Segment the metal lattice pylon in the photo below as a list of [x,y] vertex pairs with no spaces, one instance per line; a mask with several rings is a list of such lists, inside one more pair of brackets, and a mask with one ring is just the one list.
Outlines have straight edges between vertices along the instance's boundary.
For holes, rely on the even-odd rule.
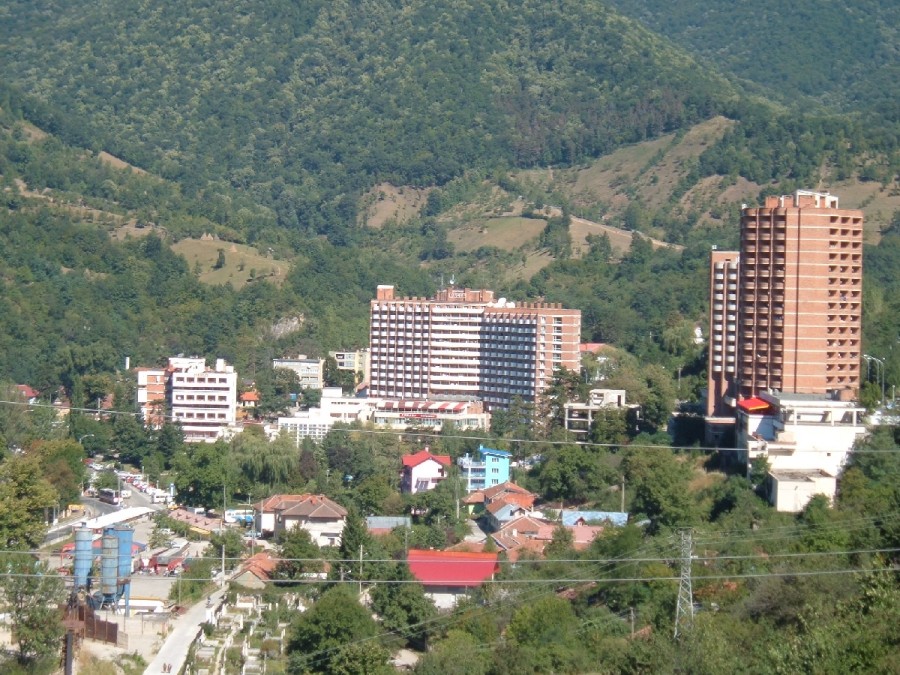
[[677,639],[692,627],[693,614],[692,579],[691,575],[692,553],[692,529],[680,530],[681,540],[680,563],[680,577],[675,619],[674,636]]

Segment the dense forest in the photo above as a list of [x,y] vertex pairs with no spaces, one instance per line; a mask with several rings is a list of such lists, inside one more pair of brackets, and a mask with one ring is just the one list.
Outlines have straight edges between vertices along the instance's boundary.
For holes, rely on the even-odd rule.
[[742,79],[760,85],[755,91],[791,105],[800,97],[807,103],[844,110],[896,110],[895,86],[900,73],[897,55],[900,14],[896,3],[884,0],[866,0],[851,3],[799,0],[788,5],[772,0],[759,0],[737,6],[728,0],[669,2],[662,0],[609,0],[608,4],[690,51],[698,58]]

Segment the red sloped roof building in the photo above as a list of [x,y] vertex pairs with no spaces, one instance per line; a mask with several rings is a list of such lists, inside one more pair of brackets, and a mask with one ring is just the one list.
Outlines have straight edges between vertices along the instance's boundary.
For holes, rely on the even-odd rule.
[[449,608],[454,606],[460,597],[466,596],[470,590],[481,586],[484,582],[492,579],[499,570],[498,553],[483,552],[441,551],[410,549],[407,556],[410,573],[424,586],[426,594],[433,600],[438,608]]

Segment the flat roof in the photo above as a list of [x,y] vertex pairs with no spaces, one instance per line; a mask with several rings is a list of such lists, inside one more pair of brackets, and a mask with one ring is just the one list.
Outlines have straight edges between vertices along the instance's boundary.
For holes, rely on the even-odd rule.
[[784,469],[780,470],[773,470],[768,473],[777,480],[794,481],[811,481],[815,478],[820,478],[824,477],[831,478],[835,478],[831,474],[819,469],[799,470]]
[[111,527],[121,523],[127,522],[154,512],[154,510],[148,507],[129,507],[74,524],[73,529],[82,526],[92,529],[101,529]]

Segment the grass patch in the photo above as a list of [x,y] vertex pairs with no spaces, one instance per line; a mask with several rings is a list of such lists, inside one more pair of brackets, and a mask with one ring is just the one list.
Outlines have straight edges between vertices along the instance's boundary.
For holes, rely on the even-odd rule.
[[[199,278],[202,282],[212,285],[221,285],[230,283],[236,290],[253,281],[264,279],[279,285],[285,278],[290,268],[290,262],[266,257],[254,248],[246,245],[210,239],[184,239],[172,246],[173,250],[184,257],[192,268],[199,271]],[[224,257],[224,264],[217,268],[220,250]]]
[[514,251],[530,243],[540,235],[546,225],[546,221],[542,219],[528,218],[517,216],[507,216],[477,221],[459,228],[452,229],[448,234],[448,240],[456,246],[457,250],[465,252],[473,251],[483,247],[492,247],[508,251]]

